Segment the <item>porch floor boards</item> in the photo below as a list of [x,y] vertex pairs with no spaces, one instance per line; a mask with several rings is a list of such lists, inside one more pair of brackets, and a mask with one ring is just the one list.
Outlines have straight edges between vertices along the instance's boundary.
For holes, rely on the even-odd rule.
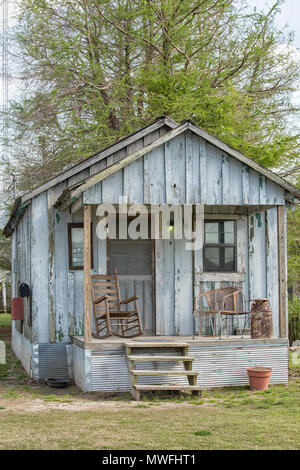
[[114,336],[103,339],[92,337],[91,341],[84,343],[84,336],[74,336],[72,342],[80,348],[92,350],[98,350],[121,349],[128,344],[132,343],[141,348],[152,343],[156,346],[160,345],[163,348],[169,341],[169,345],[180,347],[180,344],[186,343],[190,346],[197,345],[201,345],[210,347],[214,346],[220,346],[220,344],[236,347],[240,345],[244,346],[248,344],[251,345],[257,345],[273,343],[276,344],[287,342],[287,339],[275,337],[263,339],[253,339],[247,335],[242,338],[238,335],[223,337],[221,340],[217,337],[190,336],[141,336],[135,339],[131,338],[122,338]]

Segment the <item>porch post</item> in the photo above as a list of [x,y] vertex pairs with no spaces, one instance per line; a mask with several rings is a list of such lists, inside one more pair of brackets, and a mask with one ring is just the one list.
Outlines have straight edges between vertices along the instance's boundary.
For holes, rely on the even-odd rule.
[[7,311],[7,298],[6,283],[6,279],[4,278],[2,282],[2,294],[3,306],[4,312],[6,315]]
[[287,338],[287,310],[286,306],[287,296],[287,288],[286,265],[286,250],[285,239],[286,235],[285,230],[285,206],[277,206],[277,212],[278,234],[278,262],[279,284],[279,337]]
[[84,205],[84,342],[90,342],[91,338],[91,205]]

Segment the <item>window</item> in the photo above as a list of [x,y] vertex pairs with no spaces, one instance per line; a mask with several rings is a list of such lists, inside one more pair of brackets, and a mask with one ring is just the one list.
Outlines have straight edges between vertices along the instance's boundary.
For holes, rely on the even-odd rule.
[[204,271],[209,272],[236,272],[236,222],[228,220],[229,221],[205,221],[205,231],[204,254]]
[[[68,239],[69,261],[69,270],[82,270],[84,263],[84,231],[82,223],[69,223],[68,226]],[[92,269],[93,267],[93,249],[92,251]]]
[[[140,239],[134,240],[130,239],[129,234],[127,239],[118,239],[119,227],[119,223],[120,215],[117,220],[117,239],[108,239],[108,273],[112,275],[116,267],[119,275],[131,275],[152,276],[152,271],[153,243],[150,236],[151,232],[151,222],[149,217],[148,220],[148,239]],[[128,233],[128,226],[133,219],[131,217],[127,217],[127,235]]]

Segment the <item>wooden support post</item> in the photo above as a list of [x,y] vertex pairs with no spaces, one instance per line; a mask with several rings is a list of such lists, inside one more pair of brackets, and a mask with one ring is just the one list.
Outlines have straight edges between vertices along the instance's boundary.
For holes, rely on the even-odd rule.
[[6,284],[6,280],[4,280],[2,284],[2,290],[3,302],[3,306],[4,312],[6,315],[7,311],[7,295]]
[[84,205],[84,342],[86,343],[91,341],[91,205]]
[[278,261],[279,301],[279,337],[287,337],[287,322],[286,313],[287,289],[286,266],[286,256],[285,239],[286,235],[285,230],[285,206],[277,206],[277,212],[278,234]]

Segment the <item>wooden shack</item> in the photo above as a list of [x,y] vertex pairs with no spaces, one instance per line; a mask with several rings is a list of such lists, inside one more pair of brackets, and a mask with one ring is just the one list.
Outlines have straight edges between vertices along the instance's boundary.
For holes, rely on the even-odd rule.
[[[18,285],[25,282],[31,287],[31,298],[24,298],[24,320],[13,322],[12,342],[14,351],[28,372],[36,379],[51,377],[71,377],[83,391],[130,391],[132,384],[128,355],[133,354],[188,354],[193,360],[193,371],[197,372],[197,386],[201,388],[247,384],[246,368],[252,365],[264,365],[273,367],[271,383],[287,383],[288,377],[286,211],[300,196],[300,190],[187,120],[179,125],[168,117],[161,117],[151,124],[106,148],[53,178],[17,200],[5,229],[5,234],[12,237],[12,297],[19,297]],[[230,249],[225,260],[217,262],[213,251],[208,251],[204,258],[204,247],[193,251],[185,250],[185,241],[171,236],[168,240],[158,238],[142,242],[129,240],[120,257],[120,245],[96,237],[97,208],[104,204],[118,205],[122,196],[128,204],[161,205],[203,207],[206,230],[224,230],[225,224],[231,234]],[[229,336],[213,337],[208,322],[200,332],[193,316],[193,299],[199,292],[231,285],[241,286],[246,299],[268,298],[273,314],[273,338],[253,339],[248,335],[241,336],[232,327]],[[138,295],[145,336],[130,340],[114,337],[101,340],[92,335],[94,330],[89,285],[90,274],[109,274],[115,267],[119,268],[120,289],[123,296]],[[151,371],[139,377],[140,384],[153,389],[163,385],[184,387],[186,376],[182,362],[140,362],[136,368]],[[166,375],[151,372],[167,370]]]

